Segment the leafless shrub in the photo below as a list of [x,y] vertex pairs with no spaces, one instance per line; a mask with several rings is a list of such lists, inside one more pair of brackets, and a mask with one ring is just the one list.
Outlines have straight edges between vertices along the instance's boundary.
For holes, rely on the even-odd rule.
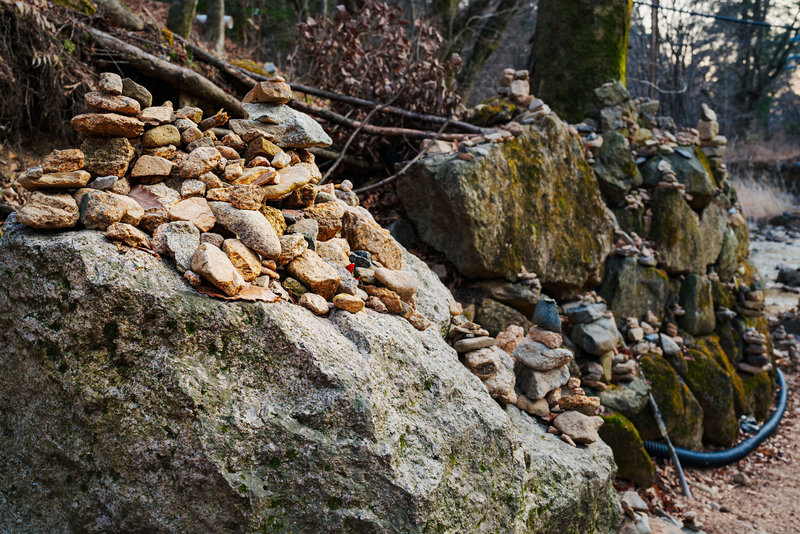
[[742,207],[744,215],[751,220],[766,220],[788,211],[797,211],[797,199],[782,187],[764,180],[759,180],[752,176],[734,177],[733,184],[737,192],[738,200]]

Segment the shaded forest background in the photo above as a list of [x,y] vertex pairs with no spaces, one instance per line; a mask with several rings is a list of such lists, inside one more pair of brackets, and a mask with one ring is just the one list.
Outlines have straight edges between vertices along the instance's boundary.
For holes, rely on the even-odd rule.
[[[657,54],[652,55],[652,8],[649,1],[634,3],[627,68],[627,84],[633,95],[660,99],[663,113],[674,117],[678,124],[692,125],[697,121],[700,101],[711,102],[718,113],[724,134],[731,138],[789,136],[800,136],[800,89],[795,71],[798,54],[799,3],[779,0],[661,0],[657,15]],[[433,27],[441,36],[438,58],[445,64],[455,53],[460,57],[461,69],[453,78],[465,103],[474,104],[493,95],[503,68],[531,68],[531,47],[539,0],[473,0],[458,2],[451,0],[390,0],[389,4],[402,8],[402,17],[410,21],[405,31],[413,38],[421,28]],[[299,61],[303,51],[303,39],[296,24],[337,15],[337,7],[331,1],[227,0],[225,7],[233,26],[226,32],[231,43],[244,49],[257,61],[272,64],[296,78],[313,77],[314,63]],[[196,11],[201,14],[222,0],[199,0]],[[343,5],[352,14],[363,8],[363,0],[349,0]],[[756,22],[748,25],[698,15],[707,14]],[[698,13],[681,13],[672,9]]]

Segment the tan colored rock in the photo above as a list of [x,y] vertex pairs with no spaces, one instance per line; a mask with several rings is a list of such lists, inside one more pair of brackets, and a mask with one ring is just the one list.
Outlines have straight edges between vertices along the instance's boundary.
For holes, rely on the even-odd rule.
[[571,395],[569,396],[563,397],[558,400],[559,407],[563,410],[567,411],[571,410],[576,411],[588,416],[596,415],[600,405],[600,399],[597,397],[589,397],[585,395]]
[[231,262],[240,273],[246,282],[254,281],[262,272],[262,267],[261,262],[257,255],[250,250],[241,240],[235,239],[225,239],[222,245],[222,251],[226,253]]
[[210,172],[207,172],[201,175],[197,179],[205,183],[207,191],[213,189],[217,189],[222,188],[228,185],[224,183],[214,173]]
[[138,116],[139,120],[151,126],[155,126],[165,124],[172,121],[173,109],[171,102],[167,102],[165,105],[159,106],[153,106],[142,109]]
[[563,339],[560,334],[547,330],[538,326],[533,326],[528,333],[528,338],[539,343],[543,344],[552,349],[558,348],[563,345]]
[[549,403],[544,399],[529,400],[525,395],[518,395],[516,405],[519,409],[531,415],[546,419],[550,413]]
[[498,334],[495,339],[495,345],[509,354],[513,354],[514,351],[524,338],[524,329],[518,325],[509,325],[506,329]]
[[282,77],[275,77],[258,83],[247,93],[242,101],[244,103],[257,103],[286,104],[292,97],[291,87],[284,81]]
[[[125,210],[120,222],[134,226],[138,226],[145,213],[143,208],[138,203],[135,199],[125,195],[114,195],[118,197],[118,201],[121,202]],[[108,193],[115,194],[110,192]]]
[[193,223],[200,231],[205,232],[209,231],[216,223],[216,218],[206,199],[201,197],[192,197],[180,201],[168,209],[168,215],[171,221],[187,221]]
[[81,151],[85,154],[84,169],[94,176],[112,176],[123,177],[127,171],[130,163],[135,153],[135,149],[126,138],[122,137],[114,138],[88,138],[81,144]]
[[281,253],[277,259],[277,263],[279,266],[286,265],[296,258],[301,255],[307,250],[308,246],[307,242],[303,236],[299,234],[287,234],[280,237]]
[[171,161],[176,164],[186,156],[182,153],[178,153],[177,149],[175,145],[166,145],[168,146],[156,147],[145,147],[142,152],[145,155],[160,157]]
[[228,182],[233,183],[242,176],[244,170],[241,163],[231,163],[226,165],[224,173],[224,179]]
[[202,181],[198,179],[190,179],[184,181],[181,186],[181,197],[185,199],[192,197],[204,197],[206,193],[206,184]]
[[365,306],[364,301],[355,296],[344,293],[341,293],[334,296],[333,301],[334,306],[338,308],[352,313],[356,313],[362,310]]
[[181,135],[177,128],[171,124],[164,124],[145,131],[142,137],[142,142],[145,147],[157,147],[180,144],[181,140]]
[[349,258],[342,249],[340,245],[331,240],[329,241],[318,241],[316,244],[316,251],[323,259],[334,263],[346,268],[350,263]]
[[232,181],[237,184],[260,186],[277,183],[279,180],[279,174],[274,168],[258,166],[244,169],[241,175]]
[[279,237],[283,235],[287,228],[287,226],[281,210],[263,204],[259,210],[273,227]]
[[121,221],[129,205],[124,201],[122,196],[97,190],[90,190],[82,200],[81,204],[85,203],[85,208],[80,220],[87,228],[105,230],[112,224]]
[[139,226],[145,231],[151,234],[153,234],[157,229],[161,225],[169,222],[169,219],[167,210],[162,208],[152,209],[146,211],[140,222]]
[[408,271],[404,271],[381,268],[375,268],[374,271],[375,276],[379,282],[399,295],[402,299],[407,301],[415,295],[419,288],[420,283],[416,275]]
[[339,286],[340,278],[335,269],[322,260],[316,252],[309,250],[305,250],[302,254],[293,259],[286,268],[290,275],[294,277],[313,292],[329,299],[333,296]]
[[300,298],[298,302],[300,305],[308,309],[317,315],[324,315],[328,313],[330,308],[325,298],[317,294],[308,292],[303,294]]
[[120,242],[131,247],[139,247],[150,248],[150,241],[148,236],[143,232],[132,225],[121,222],[117,222],[109,225],[104,234],[109,239]]
[[237,160],[241,158],[240,154],[233,149],[224,145],[217,144],[216,147],[222,156],[227,160]]
[[187,119],[195,123],[199,123],[202,119],[203,112],[201,108],[190,106],[186,106],[181,108],[175,112],[176,118],[182,118]]
[[384,305],[389,313],[395,314],[399,314],[403,312],[403,301],[396,293],[387,288],[367,285],[364,288],[368,295],[379,299]]
[[574,442],[587,444],[593,443],[599,439],[598,431],[603,423],[603,419],[597,416],[588,416],[576,411],[566,411],[556,417],[553,421],[553,425],[564,434],[568,435]]
[[220,202],[211,202],[209,204],[219,224],[238,236],[248,247],[267,259],[277,259],[282,251],[280,241],[274,229],[260,212],[253,210],[243,210],[235,208],[230,203]]
[[233,265],[228,257],[222,250],[207,243],[203,243],[198,247],[191,260],[191,269],[195,272],[228,295],[233,296],[240,292],[245,286],[245,281],[237,269]]
[[269,185],[265,187],[265,199],[269,201],[281,200],[287,197],[293,192],[311,182],[311,173],[303,167],[299,166],[291,166],[277,171],[279,182],[274,185]]
[[184,179],[197,178],[206,173],[214,169],[221,160],[221,156],[218,150],[212,147],[201,147],[193,150],[185,160],[180,164],[179,169],[180,177]]
[[374,296],[369,296],[366,302],[366,306],[371,309],[377,312],[382,313],[388,313],[388,310],[386,306],[379,298]]
[[142,155],[136,161],[131,171],[131,178],[135,179],[150,178],[156,177],[162,179],[170,175],[175,165],[172,161],[161,157]]
[[185,146],[203,137],[203,133],[196,126],[192,126],[181,132],[181,141]]
[[16,182],[21,186],[30,191],[45,189],[72,189],[84,187],[89,181],[91,176],[88,172],[81,170],[76,171],[45,174],[38,178],[33,178],[27,175]]
[[264,197],[264,193],[263,189],[257,186],[240,184],[236,184],[228,189],[230,197],[230,201],[233,206],[238,209],[249,210],[259,210],[263,202]]
[[101,114],[84,114],[73,117],[70,122],[73,128],[80,133],[89,137],[117,137],[132,138],[137,137],[143,133],[144,123],[135,118],[113,113],[105,113]]
[[245,153],[245,159],[249,161],[255,157],[262,156],[270,160],[276,155],[282,151],[282,149],[270,141],[262,137],[256,137],[248,143],[247,149]]
[[517,400],[517,395],[514,389],[515,383],[515,376],[513,372],[504,366],[501,365],[497,373],[483,381],[488,390],[491,397],[496,400],[504,404],[509,404],[514,405]]
[[271,163],[275,168],[280,169],[287,167],[291,164],[291,156],[284,152],[280,152],[273,157]]
[[46,156],[41,165],[43,173],[61,173],[75,171],[82,169],[84,162],[84,153],[77,149],[67,149],[65,150],[54,150]]
[[334,237],[342,229],[342,218],[344,214],[344,207],[335,202],[329,202],[321,204],[319,204],[304,210],[306,217],[317,221],[319,227],[318,240],[325,241]]
[[102,113],[108,112],[132,116],[136,116],[140,110],[140,106],[139,102],[132,98],[121,95],[110,95],[99,92],[87,92],[84,97],[87,107],[92,111]]
[[100,74],[98,82],[99,87],[102,92],[109,95],[120,95],[123,91],[123,83],[122,79],[117,73],[105,72]]
[[224,145],[232,148],[238,152],[240,152],[246,149],[247,145],[240,136],[234,133],[229,133],[224,136],[221,140]]
[[74,227],[77,223],[79,218],[78,206],[72,196],[65,194],[45,194],[38,192],[34,192],[23,207],[17,213],[16,217],[19,222],[30,227],[40,229],[61,229]]
[[353,209],[349,209],[342,217],[342,232],[353,250],[367,250],[386,268],[397,270],[402,269],[402,252],[400,247],[389,232]]

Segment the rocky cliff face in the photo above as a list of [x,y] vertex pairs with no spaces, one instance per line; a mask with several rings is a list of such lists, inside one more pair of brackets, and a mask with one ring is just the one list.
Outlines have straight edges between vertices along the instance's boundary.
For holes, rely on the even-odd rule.
[[[334,311],[329,318],[317,317],[305,308],[288,304],[215,300],[195,292],[168,264],[141,250],[120,251],[97,231],[84,230],[54,234],[23,228],[12,215],[6,223],[0,245],[0,323],[0,501],[0,530],[7,532],[83,531],[87,532],[613,532],[618,510],[612,486],[615,469],[609,448],[601,442],[575,449],[544,432],[544,428],[512,406],[500,408],[433,327],[420,333],[401,317],[373,312]],[[436,325],[448,323],[449,293],[422,263],[406,253],[402,263],[419,277],[418,310]]]

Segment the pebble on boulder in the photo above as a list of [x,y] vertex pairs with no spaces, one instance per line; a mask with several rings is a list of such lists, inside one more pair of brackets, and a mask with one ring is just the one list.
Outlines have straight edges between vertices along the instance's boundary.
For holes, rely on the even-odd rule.
[[34,192],[26,204],[17,213],[17,218],[22,224],[39,229],[62,229],[74,227],[77,223],[79,218],[79,209],[72,196],[65,194],[44,194],[40,192]]

